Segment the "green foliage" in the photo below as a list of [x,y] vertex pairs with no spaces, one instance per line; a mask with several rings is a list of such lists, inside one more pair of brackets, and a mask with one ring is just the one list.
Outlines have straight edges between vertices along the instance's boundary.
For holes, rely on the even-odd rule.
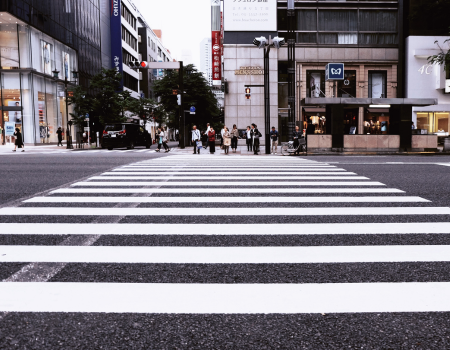
[[[435,41],[435,44],[439,47],[440,51],[438,54],[428,57],[428,62],[431,64],[443,65],[448,77],[450,73],[450,44],[449,44],[449,48],[448,50],[444,50],[440,45],[438,41]],[[444,44],[445,44],[450,43],[450,38],[446,40],[445,39]]]
[[[133,99],[129,105],[128,110],[135,116],[139,117],[143,122],[145,126],[149,119],[155,116],[155,112],[158,111],[158,114],[161,108],[154,99],[142,98],[140,99]],[[161,117],[160,115],[157,116]]]
[[130,101],[131,97],[128,91],[119,93],[121,79],[122,79],[121,75],[114,69],[102,69],[102,71],[94,76],[91,81],[90,87],[95,91],[95,95],[92,101],[92,109],[94,114],[99,117],[101,123],[104,124],[119,122],[124,121],[124,112],[127,108]]
[[[218,107],[216,99],[203,75],[192,65],[187,65],[184,69],[183,81],[185,93],[183,97],[184,106],[184,110],[188,110],[190,106],[196,106],[196,115],[186,114],[186,125],[197,125],[199,129],[206,129],[206,124],[211,123],[214,127],[219,124],[219,119],[220,111]],[[167,114],[168,118],[167,125],[170,127],[178,127],[179,109],[177,102],[177,96],[172,94],[174,89],[179,89],[179,76],[178,71],[168,71],[166,75],[160,80],[156,81],[154,85],[154,91],[156,96],[161,98],[161,105]]]
[[85,115],[90,112],[91,108],[91,102],[89,97],[86,93],[81,86],[76,86],[72,93],[72,97],[68,96],[68,105],[73,105],[73,113],[70,112],[71,120],[75,126],[83,127],[85,122]]

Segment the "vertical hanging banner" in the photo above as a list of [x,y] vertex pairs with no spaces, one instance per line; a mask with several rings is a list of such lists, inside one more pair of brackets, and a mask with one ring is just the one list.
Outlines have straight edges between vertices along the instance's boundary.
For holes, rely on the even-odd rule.
[[[112,68],[116,69],[123,77],[123,66],[122,43],[122,36],[121,13],[121,0],[111,0],[111,11],[110,22],[111,44],[111,50]],[[120,90],[124,89],[123,88],[123,79],[121,82]]]
[[212,31],[212,64],[213,84],[214,86],[219,85],[220,87],[222,79],[221,68],[221,40],[220,31]]
[[221,0],[211,0],[211,22],[212,38],[211,42],[212,48],[212,66],[213,86],[220,86],[222,78],[221,65],[222,65],[221,58]]

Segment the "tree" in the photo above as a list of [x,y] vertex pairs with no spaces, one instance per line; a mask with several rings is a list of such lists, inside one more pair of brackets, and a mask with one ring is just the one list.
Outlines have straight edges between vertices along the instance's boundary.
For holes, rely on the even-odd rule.
[[95,96],[92,100],[92,109],[94,114],[99,117],[101,123],[104,124],[119,122],[124,121],[124,111],[128,105],[130,97],[130,93],[126,92],[119,93],[122,77],[115,69],[102,69],[102,71],[94,76],[91,81],[90,87],[95,91]]
[[[206,129],[206,124],[211,123],[214,127],[218,126],[220,111],[215,97],[211,89],[203,75],[193,65],[189,65],[185,67],[183,78],[184,89],[185,93],[183,97],[185,111],[191,106],[196,106],[196,114],[186,118],[186,124],[194,124],[199,126],[199,129]],[[160,80],[156,81],[154,85],[155,96],[160,97],[160,102],[168,116],[169,120],[167,122],[168,126],[178,127],[179,107],[177,103],[177,96],[173,94],[173,90],[179,89],[179,76],[178,71],[168,71],[166,75]]]
[[435,43],[438,47],[440,51],[438,54],[434,55],[428,57],[428,60],[429,64],[435,64],[443,66],[446,73],[447,78],[450,78],[450,38],[444,41],[443,44],[448,44],[449,48],[448,49],[444,49],[439,43],[439,41],[435,41]]
[[84,126],[86,114],[91,111],[91,102],[89,97],[81,86],[76,86],[72,92],[72,96],[68,96],[68,105],[73,105],[73,113],[70,113],[72,123],[81,128]]
[[128,110],[134,115],[138,117],[143,121],[144,127],[152,116],[153,109],[156,107],[156,103],[154,100],[146,98],[142,98],[140,99],[133,99],[129,105],[129,109]]

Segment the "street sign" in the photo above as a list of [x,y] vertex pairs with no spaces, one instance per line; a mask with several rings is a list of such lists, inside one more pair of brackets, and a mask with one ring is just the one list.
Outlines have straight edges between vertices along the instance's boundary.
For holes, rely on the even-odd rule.
[[196,108],[193,106],[190,107],[190,112],[196,112]]
[[89,113],[86,113],[85,117],[87,118],[85,119],[89,119]]
[[330,63],[326,65],[325,72],[325,81],[334,80],[344,80],[344,64],[342,63]]
[[89,118],[85,118],[85,121],[88,122],[91,120]]

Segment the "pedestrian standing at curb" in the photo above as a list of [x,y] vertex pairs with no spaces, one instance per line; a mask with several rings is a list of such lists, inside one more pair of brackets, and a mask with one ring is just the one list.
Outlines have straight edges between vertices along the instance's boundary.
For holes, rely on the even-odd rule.
[[211,128],[210,125],[210,123],[207,123],[207,128],[205,133],[206,137],[206,145],[204,147],[206,150],[208,146],[208,134]]
[[158,127],[156,135],[157,147],[157,148],[156,152],[160,152],[162,144],[161,132],[161,128],[159,127]]
[[[24,148],[23,140],[22,135],[19,128],[15,128],[16,132],[13,134],[15,138],[15,150],[14,148],[13,152],[16,152],[17,147],[20,148]],[[22,149],[22,153],[23,152],[26,150]]]
[[209,132],[208,133],[208,141],[210,149],[210,153],[213,154],[215,153],[215,132],[213,128],[214,127],[211,127]]
[[165,150],[165,153],[169,152],[170,150],[167,144],[168,138],[168,132],[163,128],[161,128],[160,139],[161,137],[161,142]]
[[230,132],[231,138],[231,147],[234,153],[236,153],[237,147],[238,142],[239,132],[237,128],[236,124],[234,124],[233,127],[232,131]]
[[202,132],[201,139],[203,148],[206,149],[208,145],[208,136],[207,132]]
[[201,139],[200,132],[197,128],[195,124],[193,127],[192,134],[192,142],[194,146],[193,150],[193,154],[200,154],[200,148],[198,148],[197,142],[201,142],[200,139]]
[[271,144],[272,142],[271,149],[271,154],[277,154],[277,150],[279,134],[277,130],[276,130],[274,126],[273,126],[271,131],[270,134]]
[[58,127],[57,131],[56,131],[58,139],[58,147],[60,146],[64,146],[62,144],[63,135],[63,132],[61,128],[62,127]]
[[250,150],[250,153],[253,149],[252,141],[251,128],[250,126],[247,126],[247,129],[245,133],[246,139],[247,149],[248,153]]
[[227,128],[224,124],[223,130],[222,128],[221,133],[221,143],[220,145],[222,149],[223,143],[223,136]]
[[257,128],[257,125],[253,123],[251,133],[252,131],[253,150],[255,155],[257,155],[259,151],[260,141],[261,134]]
[[223,144],[224,152],[225,154],[229,154],[229,149],[232,141],[231,137],[231,133],[230,133],[228,128],[226,128],[224,133],[223,134]]

